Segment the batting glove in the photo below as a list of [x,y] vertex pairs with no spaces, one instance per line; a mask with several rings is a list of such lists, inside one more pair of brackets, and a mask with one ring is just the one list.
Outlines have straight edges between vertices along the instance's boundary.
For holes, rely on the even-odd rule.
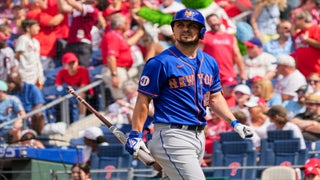
[[233,120],[231,124],[235,132],[237,132],[240,136],[240,137],[244,139],[244,138],[248,138],[253,136],[253,133],[250,127],[247,126],[242,124],[237,120]]
[[150,152],[147,148],[145,144],[142,140],[142,132],[132,131],[131,131],[127,140],[127,141],[125,145],[125,149],[135,158],[138,156],[138,151],[141,149],[148,153],[150,153]]

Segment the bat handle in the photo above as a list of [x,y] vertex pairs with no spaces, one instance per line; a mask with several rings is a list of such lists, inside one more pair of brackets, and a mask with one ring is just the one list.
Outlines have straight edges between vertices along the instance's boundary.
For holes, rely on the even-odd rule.
[[149,166],[153,165],[155,162],[155,161],[152,157],[152,156],[143,150],[141,148],[138,152],[138,159],[146,165]]

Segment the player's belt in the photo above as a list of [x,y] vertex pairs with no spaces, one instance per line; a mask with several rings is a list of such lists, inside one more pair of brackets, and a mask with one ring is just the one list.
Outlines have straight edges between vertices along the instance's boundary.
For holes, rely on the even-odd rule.
[[170,128],[179,129],[190,130],[197,131],[201,131],[206,127],[203,125],[190,125],[174,124],[170,124]]

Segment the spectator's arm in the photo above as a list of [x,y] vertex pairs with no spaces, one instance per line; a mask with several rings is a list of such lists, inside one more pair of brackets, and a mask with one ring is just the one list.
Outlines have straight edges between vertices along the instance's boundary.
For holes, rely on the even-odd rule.
[[80,12],[83,12],[83,8],[82,4],[81,4],[74,0],[65,0],[72,8]]
[[61,12],[64,13],[71,13],[73,9],[72,6],[69,5],[66,1],[67,0],[58,0],[58,6]]
[[240,79],[243,80],[247,80],[247,74],[246,74],[244,62],[241,55],[240,50],[238,46],[237,40],[234,36],[233,47],[233,60],[234,62],[237,66],[239,70]]
[[24,52],[20,51],[16,51],[15,56],[15,60],[16,58],[19,62],[20,60],[20,55]]
[[237,0],[229,0],[229,2],[230,2],[237,6],[241,12],[252,10],[252,6],[249,6],[249,4],[244,4],[240,2]]
[[64,15],[61,13],[60,13],[56,15],[50,20],[50,22],[46,25],[51,26],[56,26],[60,24],[64,19]]
[[254,10],[251,16],[250,21],[252,27],[254,32],[254,35],[258,37],[259,36],[259,32],[257,22],[257,20],[263,9],[264,7],[265,9],[265,4],[263,2],[259,2],[261,3],[258,3],[254,9]]
[[105,29],[106,25],[107,25],[106,21],[101,12],[99,12],[98,17],[98,27],[100,27],[104,29]]

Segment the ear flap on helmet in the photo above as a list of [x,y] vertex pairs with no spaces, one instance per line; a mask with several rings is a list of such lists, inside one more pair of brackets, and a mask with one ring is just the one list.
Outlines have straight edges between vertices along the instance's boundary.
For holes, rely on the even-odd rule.
[[202,27],[200,31],[200,39],[203,39],[204,37],[205,31],[206,33],[206,28],[204,27]]

